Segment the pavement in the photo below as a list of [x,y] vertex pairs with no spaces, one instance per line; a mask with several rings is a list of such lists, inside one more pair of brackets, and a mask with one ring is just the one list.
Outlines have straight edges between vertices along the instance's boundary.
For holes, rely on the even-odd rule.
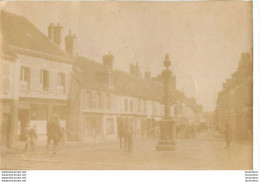
[[228,149],[225,148],[225,143],[223,138],[211,132],[209,132],[200,134],[196,139],[176,139],[176,151],[156,151],[155,149],[158,139],[134,139],[133,152],[125,152],[124,150],[120,150],[118,140],[101,141],[96,141],[84,143],[74,142],[66,142],[64,145],[60,146],[57,154],[53,154],[51,151],[47,151],[44,143],[38,143],[34,151],[23,151],[23,145],[16,146],[15,148],[11,149],[2,150],[0,164],[0,169],[15,170],[13,169],[28,170],[108,170],[127,170],[131,169],[140,170],[222,170],[250,170],[253,166],[253,154],[252,141],[233,141]]

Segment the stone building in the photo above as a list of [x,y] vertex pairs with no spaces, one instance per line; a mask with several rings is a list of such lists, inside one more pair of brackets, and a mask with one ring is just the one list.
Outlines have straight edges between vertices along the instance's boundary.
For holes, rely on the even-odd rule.
[[231,78],[227,79],[223,84],[223,89],[218,94],[217,106],[215,112],[216,117],[215,120],[216,121],[215,125],[219,130],[223,129],[224,125],[227,124],[230,126],[233,139],[241,139],[252,138],[253,130],[253,117],[252,119],[253,111],[253,68],[252,55],[249,53],[242,53],[237,69],[232,75]]
[[[62,27],[59,25],[53,25],[52,23],[48,29],[48,38],[24,17],[15,15],[1,10],[1,33],[3,42],[13,55],[7,57],[12,58],[16,61],[12,61],[5,59],[1,59],[1,63],[8,67],[7,64],[9,64],[10,71],[3,70],[6,74],[10,74],[11,79],[9,80],[15,88],[10,87],[9,89],[13,90],[9,96],[12,97],[12,113],[13,115],[10,120],[11,124],[12,141],[21,141],[25,139],[23,133],[26,125],[36,125],[36,129],[39,136],[39,140],[46,140],[47,123],[53,115],[54,113],[59,116],[62,125],[65,126],[68,119],[68,109],[69,103],[68,96],[70,84],[70,73],[72,69],[72,61],[68,53],[60,49]],[[7,75],[5,79],[2,83],[7,84]],[[7,101],[4,106],[8,111]],[[6,56],[5,52],[1,52],[1,55]]]
[[[47,36],[41,32],[30,22],[24,17],[1,11],[1,42],[0,63],[1,69],[0,102],[1,112],[0,116],[1,122],[1,143],[7,146],[13,145],[17,142],[24,140],[24,129],[26,125],[35,126],[40,140],[46,141],[47,125],[53,115],[57,115],[62,126],[68,131],[69,139],[74,140],[86,140],[96,138],[103,138],[101,139],[114,138],[117,136],[117,126],[119,117],[127,117],[133,124],[135,135],[139,137],[156,136],[158,123],[163,115],[164,110],[162,102],[163,96],[163,84],[159,78],[152,78],[150,72],[145,72],[143,78],[138,64],[131,64],[129,73],[118,70],[113,68],[114,60],[114,56],[110,54],[103,56],[103,65],[87,58],[79,56],[75,54],[75,42],[77,37],[69,31],[68,35],[63,37],[63,27],[59,24],[55,24],[51,23],[47,28]],[[195,121],[196,116],[195,107],[196,103],[185,97],[180,97],[180,92],[176,91],[176,78],[172,76],[172,96],[178,98],[176,102],[172,103],[171,116],[176,118],[180,121],[181,116],[189,121]]]
[[17,97],[15,93],[16,88],[15,90],[16,85],[14,83],[15,69],[16,59],[17,57],[15,53],[13,52],[2,38],[2,36],[1,35],[0,48],[0,112],[1,110],[0,119],[0,131],[1,135],[0,137],[1,147],[9,147],[13,145],[13,133],[11,129],[11,128],[14,124],[13,122],[15,117],[14,113],[18,113],[15,110],[15,106],[18,98]]
[[136,136],[144,136],[149,135],[153,127],[153,118],[160,118],[163,114],[163,107],[161,103],[162,98],[162,86],[159,82],[155,82],[151,80],[141,78],[140,73],[137,73],[137,69],[133,69],[133,64],[130,68],[130,74],[113,68],[114,60],[114,56],[109,54],[104,56],[103,57],[103,65],[91,60],[83,57],[75,56],[74,61],[70,95],[71,105],[71,118],[70,129],[76,139],[83,140],[94,138],[115,138],[117,135],[117,119],[120,117],[126,117],[133,122],[134,131]]

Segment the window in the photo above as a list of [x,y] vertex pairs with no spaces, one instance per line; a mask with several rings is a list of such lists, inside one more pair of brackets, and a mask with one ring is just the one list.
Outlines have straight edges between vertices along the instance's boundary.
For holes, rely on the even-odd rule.
[[125,99],[125,112],[128,112],[128,101],[129,100]]
[[63,73],[58,73],[58,88],[57,86],[58,91],[66,92],[65,91],[65,87],[66,83],[65,74]]
[[174,109],[174,115],[178,115],[179,111],[178,110],[178,106],[175,106]]
[[108,118],[106,122],[106,134],[109,135],[113,135],[115,132],[114,123],[114,119],[112,118]]
[[138,99],[138,112],[141,112],[141,101],[142,100]]
[[49,72],[46,70],[41,70],[41,75],[40,73],[41,78],[40,81],[42,89],[42,90],[47,91],[49,90]]
[[90,109],[92,108],[92,96],[91,92],[86,92],[86,103],[84,103],[88,106],[86,107]]
[[155,103],[153,103],[153,114],[157,114],[157,104]]
[[0,74],[1,75],[3,80],[1,81],[2,83],[2,90],[4,93],[8,93],[10,89],[10,64],[4,63],[2,69],[3,67],[2,72],[2,74]]
[[113,77],[111,73],[109,73],[108,76],[108,85],[111,89],[113,86]]
[[30,87],[30,68],[26,67],[21,67],[20,74],[20,80],[21,88],[24,89],[29,89]]
[[164,107],[165,106],[161,105],[161,115],[164,115]]
[[106,107],[107,109],[111,109],[111,95],[110,94],[106,94]]
[[143,108],[144,107],[143,109],[145,114],[147,109],[147,104],[146,106],[147,102],[146,101],[143,102],[144,104]]
[[98,109],[102,109],[102,94],[101,93],[97,93],[97,105]]
[[133,100],[131,100],[130,103],[130,112],[133,112],[134,107]]
[[96,107],[96,94],[94,93],[92,93],[92,108],[95,109]]

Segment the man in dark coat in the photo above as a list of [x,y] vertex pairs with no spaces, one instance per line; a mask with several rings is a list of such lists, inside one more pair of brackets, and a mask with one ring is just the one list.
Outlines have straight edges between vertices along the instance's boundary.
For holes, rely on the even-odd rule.
[[35,142],[37,140],[36,125],[33,125],[33,126],[30,130],[29,132],[30,144],[32,150],[34,150]]
[[48,122],[47,127],[47,149],[49,149],[49,146],[52,141],[53,141],[54,144],[53,149],[53,154],[56,154],[57,150],[57,147],[61,138],[62,135],[61,130],[61,129],[57,116],[53,116],[51,120],[51,122]]
[[120,141],[120,149],[124,148],[123,147],[124,135],[124,122],[122,117],[119,117],[118,120],[118,134]]
[[125,131],[126,136],[124,137],[126,137],[127,151],[130,152],[132,151],[133,145],[133,129],[132,122],[128,119],[126,126]]

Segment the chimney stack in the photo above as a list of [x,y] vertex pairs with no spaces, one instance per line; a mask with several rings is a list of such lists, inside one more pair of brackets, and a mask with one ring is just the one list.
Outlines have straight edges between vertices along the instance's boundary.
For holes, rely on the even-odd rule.
[[48,28],[48,39],[52,41],[53,39],[53,30],[54,24],[52,23],[51,22]]
[[103,65],[110,68],[111,69],[113,69],[113,64],[114,56],[113,55],[109,53],[108,55],[104,55],[103,58]]
[[74,50],[75,48],[75,39],[77,38],[75,34],[72,35],[71,30],[70,28],[69,33],[70,34],[65,37],[65,50],[70,53],[72,54],[76,51]]
[[138,63],[136,61],[136,65],[132,64],[130,64],[130,73],[134,75],[139,78],[141,77],[141,73],[139,69]]
[[48,28],[48,39],[53,42],[57,45],[60,46],[61,44],[62,31],[62,27],[59,23],[56,25],[55,25],[52,23],[51,22]]
[[61,45],[61,41],[62,31],[62,26],[58,23],[57,25],[53,27],[53,39],[54,43],[58,45],[59,47]]

